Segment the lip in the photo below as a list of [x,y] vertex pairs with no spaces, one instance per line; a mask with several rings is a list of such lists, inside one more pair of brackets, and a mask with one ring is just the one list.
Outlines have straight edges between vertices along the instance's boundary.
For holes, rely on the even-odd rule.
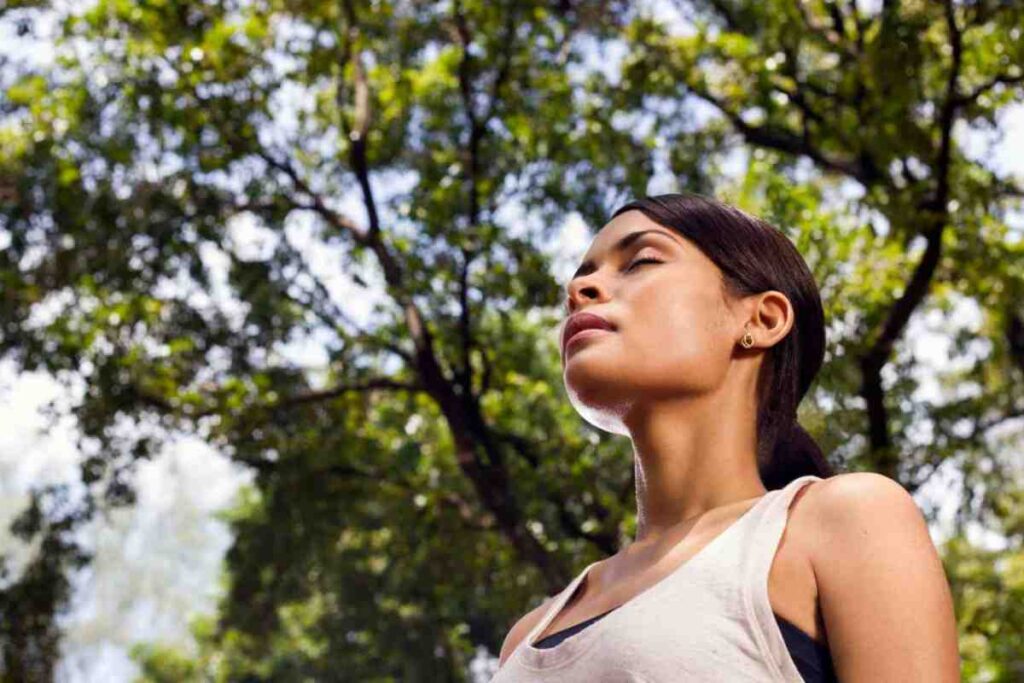
[[598,332],[610,332],[615,330],[614,325],[604,318],[596,314],[588,312],[580,312],[570,316],[563,331],[562,343],[563,353],[568,347],[570,342],[577,338],[583,339],[596,336]]
[[578,332],[566,342],[564,349],[567,356],[569,351],[577,346],[584,340],[597,336],[610,333],[610,330],[595,328],[589,328]]

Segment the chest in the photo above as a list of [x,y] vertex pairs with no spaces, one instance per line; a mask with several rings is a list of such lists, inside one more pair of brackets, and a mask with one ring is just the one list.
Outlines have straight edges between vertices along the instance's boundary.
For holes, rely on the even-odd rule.
[[[768,575],[768,596],[772,611],[820,642],[825,642],[824,626],[819,603],[816,579],[810,561],[810,544],[814,535],[810,521],[793,510],[784,529]],[[624,604],[671,574],[695,554],[695,550],[682,550],[679,556],[667,558],[650,569],[616,580],[611,588],[598,591],[588,590],[588,578],[583,581],[563,608],[534,640],[540,640],[547,636],[603,614]],[[707,543],[699,538],[694,545],[698,547]]]

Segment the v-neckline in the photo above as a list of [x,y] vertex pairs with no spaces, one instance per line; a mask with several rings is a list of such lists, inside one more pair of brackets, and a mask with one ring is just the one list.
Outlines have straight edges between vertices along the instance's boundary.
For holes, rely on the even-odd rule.
[[[651,596],[662,590],[694,563],[719,544],[726,537],[748,520],[776,493],[782,489],[774,489],[766,492],[742,514],[693,554],[653,584],[645,588],[607,612],[603,618],[580,631],[572,634],[554,646],[547,648],[538,648],[533,643],[542,639],[537,638],[561,612],[591,570],[600,560],[587,565],[563,591],[538,625],[533,628],[523,642],[521,650],[525,656],[544,662],[557,657],[567,644],[578,643],[585,639],[593,639],[609,622],[621,617],[621,613],[635,607],[637,603],[652,599]],[[667,552],[671,553],[685,537]]]

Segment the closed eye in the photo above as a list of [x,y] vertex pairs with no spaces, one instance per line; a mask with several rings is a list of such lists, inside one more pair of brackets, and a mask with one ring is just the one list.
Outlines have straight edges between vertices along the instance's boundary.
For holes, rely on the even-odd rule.
[[662,263],[662,261],[648,257],[643,257],[645,258],[640,258],[634,261],[626,268],[626,272],[632,271],[637,265],[644,263]]

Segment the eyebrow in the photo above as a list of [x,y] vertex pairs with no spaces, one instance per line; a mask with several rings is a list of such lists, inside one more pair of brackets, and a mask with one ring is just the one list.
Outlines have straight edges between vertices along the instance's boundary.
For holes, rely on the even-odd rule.
[[[612,252],[618,252],[623,251],[642,236],[651,233],[661,235],[673,240],[678,244],[678,240],[663,230],[651,229],[647,229],[630,233],[619,239],[612,247]],[[570,278],[570,282],[574,279],[594,271],[596,267],[595,263],[591,259],[583,262]]]

